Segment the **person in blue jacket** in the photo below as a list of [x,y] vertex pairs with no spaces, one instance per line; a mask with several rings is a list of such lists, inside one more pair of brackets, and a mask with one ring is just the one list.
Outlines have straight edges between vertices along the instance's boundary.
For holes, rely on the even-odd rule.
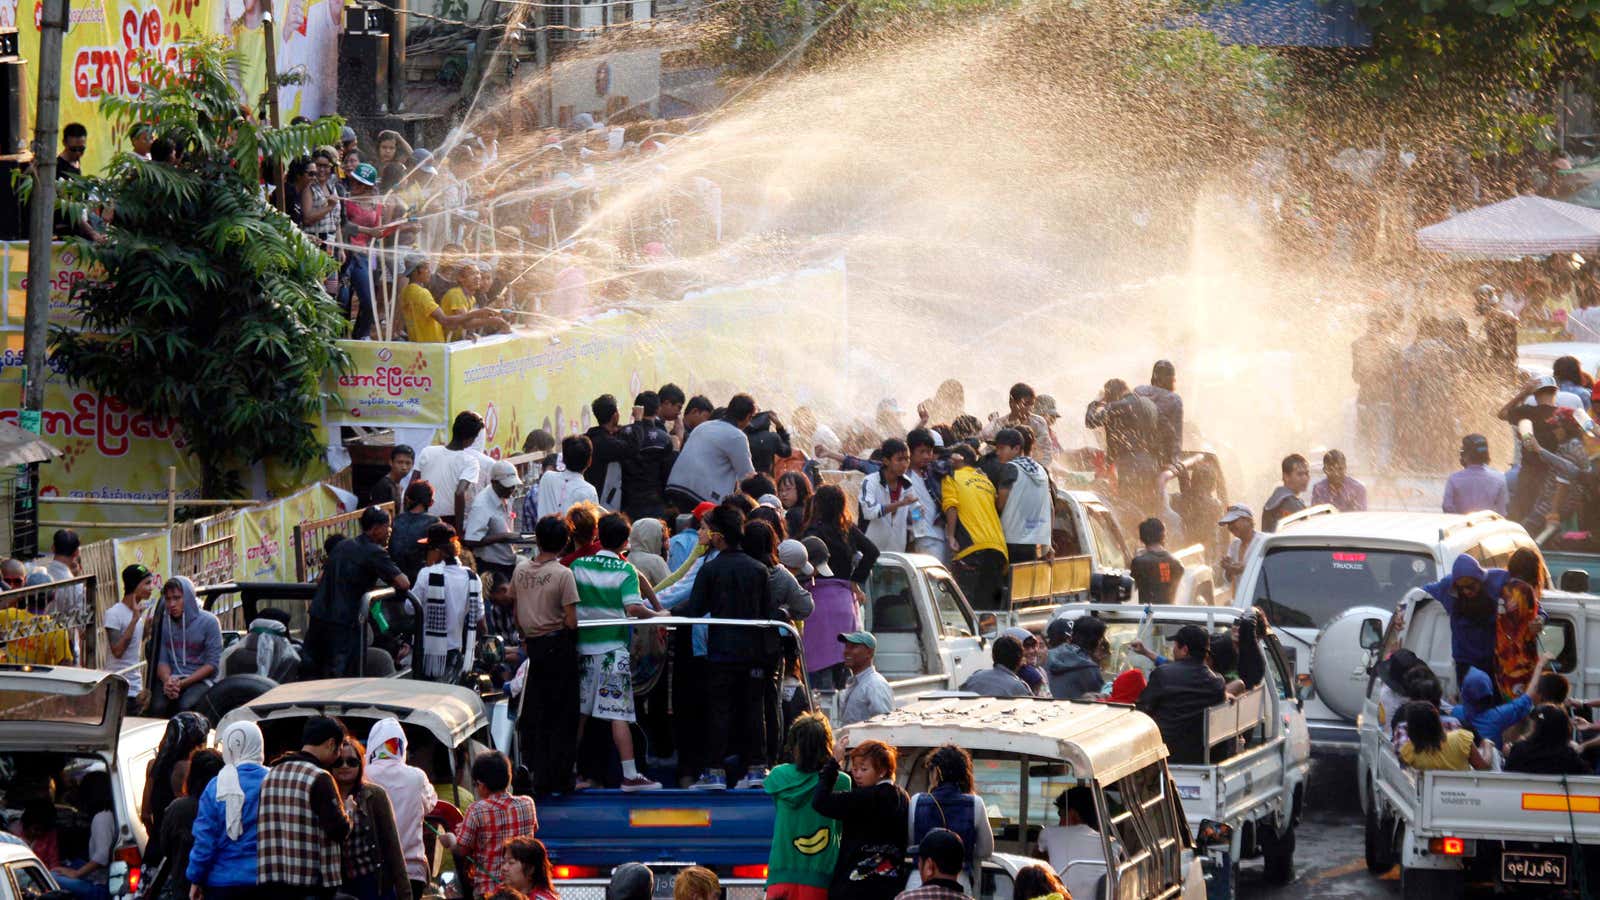
[[252,722],[237,722],[223,731],[220,741],[226,766],[205,790],[200,799],[187,871],[188,880],[201,890],[206,900],[234,900],[253,896],[257,883],[257,820],[262,783],[268,771],[264,764],[264,742],[258,726]]
[[1495,672],[1496,620],[1497,599],[1486,581],[1486,572],[1476,560],[1462,553],[1455,560],[1449,577],[1426,585],[1422,589],[1441,604],[1449,616],[1452,638],[1452,656],[1455,663],[1457,682],[1464,685],[1469,669],[1476,668],[1486,673]]
[[1527,718],[1533,709],[1541,703],[1538,691],[1538,683],[1548,660],[1542,657],[1535,668],[1529,685],[1525,692],[1509,702],[1499,703],[1497,692],[1488,674],[1478,668],[1471,668],[1461,683],[1461,704],[1454,707],[1450,713],[1480,739],[1487,739],[1498,748],[1503,746],[1503,732]]

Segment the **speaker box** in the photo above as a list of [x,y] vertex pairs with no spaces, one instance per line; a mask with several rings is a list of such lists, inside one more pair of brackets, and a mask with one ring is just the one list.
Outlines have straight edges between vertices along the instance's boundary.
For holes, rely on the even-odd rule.
[[29,137],[24,130],[26,102],[23,93],[23,63],[14,58],[6,62],[0,57],[0,157],[26,153]]
[[349,118],[359,118],[387,113],[389,48],[390,38],[385,34],[344,34],[341,39],[338,88],[338,107]]

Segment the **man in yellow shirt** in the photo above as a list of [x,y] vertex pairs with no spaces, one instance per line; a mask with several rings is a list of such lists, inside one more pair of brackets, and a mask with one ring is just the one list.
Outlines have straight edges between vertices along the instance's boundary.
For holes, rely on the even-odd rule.
[[409,282],[401,292],[400,305],[409,341],[440,343],[446,342],[446,329],[456,332],[462,332],[470,328],[481,328],[488,331],[509,330],[505,321],[496,311],[471,309],[470,300],[465,311],[455,312],[448,311],[435,301],[426,284],[432,267],[429,261],[421,255],[413,255],[406,259],[403,271]]
[[1008,561],[1004,536],[995,502],[997,492],[992,481],[976,466],[977,452],[968,444],[959,441],[951,449],[952,472],[941,481],[941,503],[945,518],[946,539],[952,555],[954,573],[973,609],[992,610],[1004,608],[1004,583]]

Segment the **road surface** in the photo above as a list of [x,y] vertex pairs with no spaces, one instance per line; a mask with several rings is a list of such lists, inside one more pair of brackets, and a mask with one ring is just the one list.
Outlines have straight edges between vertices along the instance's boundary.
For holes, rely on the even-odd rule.
[[1363,859],[1363,822],[1355,785],[1356,756],[1319,756],[1314,757],[1304,819],[1297,831],[1295,880],[1287,885],[1271,885],[1263,882],[1261,860],[1247,861],[1241,865],[1239,897],[1243,900],[1389,900],[1400,896],[1398,868],[1382,879],[1367,873]]

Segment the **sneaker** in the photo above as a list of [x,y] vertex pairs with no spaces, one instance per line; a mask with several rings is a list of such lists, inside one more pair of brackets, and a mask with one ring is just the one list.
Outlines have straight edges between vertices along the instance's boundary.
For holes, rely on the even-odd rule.
[[697,781],[690,785],[690,789],[697,790],[727,790],[726,778],[722,775],[706,772]]
[[749,769],[744,778],[739,781],[737,785],[737,789],[759,789],[763,787],[765,778],[767,777],[768,772],[765,767]]
[[658,790],[662,788],[661,784],[643,775],[638,775],[632,778],[624,778],[620,784],[620,789],[625,792],[632,792],[654,790]]

